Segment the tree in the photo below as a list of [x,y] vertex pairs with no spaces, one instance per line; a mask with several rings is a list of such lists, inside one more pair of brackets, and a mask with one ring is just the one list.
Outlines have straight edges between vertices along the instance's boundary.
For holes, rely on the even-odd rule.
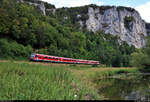
[[141,67],[143,62],[146,57],[147,59],[147,55],[141,50],[138,50],[138,51],[131,54],[131,57],[130,62],[131,66],[140,67]]

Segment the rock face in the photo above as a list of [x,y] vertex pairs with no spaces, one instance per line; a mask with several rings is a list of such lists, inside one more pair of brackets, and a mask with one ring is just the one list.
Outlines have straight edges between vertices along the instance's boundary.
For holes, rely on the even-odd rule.
[[37,7],[41,10],[44,15],[46,15],[46,12],[52,12],[54,15],[56,10],[55,8],[56,7],[50,4],[47,4],[49,7],[44,6],[46,5],[46,2],[45,2],[38,0],[18,0],[22,3],[24,3],[25,2],[31,5],[33,5]]
[[105,10],[101,8],[97,7],[98,8],[89,7],[88,10],[88,14],[89,18],[86,22],[86,26],[89,31],[98,32],[96,31],[101,30],[107,33],[119,36],[121,41],[126,41],[129,45],[133,45],[137,48],[140,48],[144,46],[145,44],[145,37],[147,36],[147,32],[145,27],[145,23],[141,18],[138,12],[133,9],[129,8],[117,7],[112,6],[114,7],[105,7]]

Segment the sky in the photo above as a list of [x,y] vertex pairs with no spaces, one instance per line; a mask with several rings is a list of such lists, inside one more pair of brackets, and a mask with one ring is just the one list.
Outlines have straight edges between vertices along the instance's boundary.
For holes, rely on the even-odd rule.
[[90,4],[95,4],[100,6],[103,5],[109,5],[122,6],[131,7],[136,9],[140,14],[142,18],[143,19],[147,22],[149,22],[150,24],[150,0],[43,0],[41,1],[45,1],[54,5],[55,5],[56,8],[67,7],[71,7],[82,6]]

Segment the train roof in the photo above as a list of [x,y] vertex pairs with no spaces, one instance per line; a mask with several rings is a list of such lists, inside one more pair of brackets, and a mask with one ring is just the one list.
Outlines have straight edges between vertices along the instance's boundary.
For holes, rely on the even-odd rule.
[[[75,58],[73,58],[62,57],[56,56],[47,55],[43,54],[33,53],[33,54],[46,56],[56,57],[60,58],[73,59]],[[95,61],[93,60],[88,60],[80,59],[76,59],[76,60],[89,61]],[[96,61],[94,62],[98,62],[100,61]]]

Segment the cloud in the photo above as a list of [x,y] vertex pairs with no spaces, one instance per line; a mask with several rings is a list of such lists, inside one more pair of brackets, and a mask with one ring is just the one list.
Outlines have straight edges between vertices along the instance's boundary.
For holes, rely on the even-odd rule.
[[55,5],[57,7],[55,8],[66,7],[71,7],[82,6],[90,4],[94,4],[101,5],[104,3],[102,2],[94,2],[94,0],[43,0],[41,1],[46,1],[47,2]]
[[104,2],[99,2],[101,1],[94,3],[92,4],[100,5],[98,6],[103,5],[104,5]]
[[145,21],[150,23],[150,12],[149,14],[150,10],[150,2],[145,3],[147,4],[143,4],[139,6],[135,7],[135,8],[140,14],[143,20],[144,18]]

